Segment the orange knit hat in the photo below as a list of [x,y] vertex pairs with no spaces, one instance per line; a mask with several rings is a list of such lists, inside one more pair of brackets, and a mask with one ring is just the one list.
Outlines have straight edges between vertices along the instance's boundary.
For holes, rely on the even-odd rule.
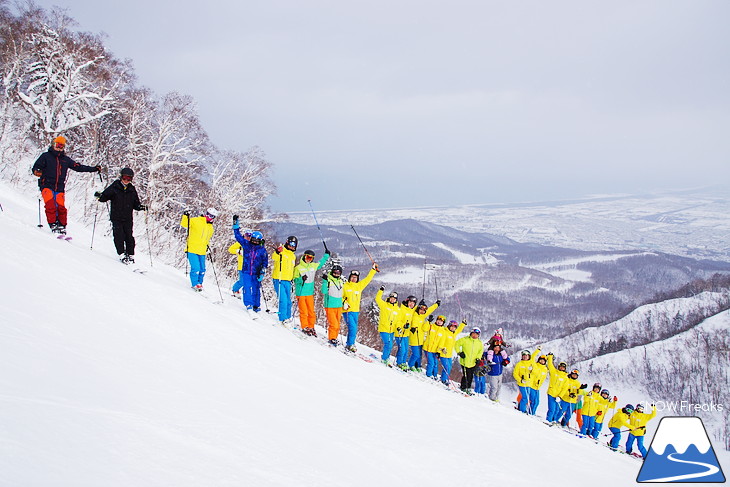
[[59,143],[65,145],[67,141],[65,137],[61,136],[58,136],[53,140],[54,144],[58,144]]

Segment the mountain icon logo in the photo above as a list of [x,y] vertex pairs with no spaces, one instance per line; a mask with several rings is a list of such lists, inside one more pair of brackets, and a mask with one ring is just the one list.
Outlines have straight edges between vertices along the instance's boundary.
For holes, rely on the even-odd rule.
[[661,420],[636,480],[637,482],[658,483],[681,482],[716,483],[722,483],[726,480],[701,418],[695,417],[665,417]]

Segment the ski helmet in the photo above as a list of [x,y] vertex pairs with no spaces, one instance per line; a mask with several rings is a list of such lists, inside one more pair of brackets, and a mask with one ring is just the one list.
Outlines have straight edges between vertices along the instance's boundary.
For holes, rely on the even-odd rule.
[[350,282],[351,278],[355,275],[358,279],[359,282],[360,272],[357,270],[351,270],[348,277],[348,282]]
[[624,411],[625,410],[630,413],[634,411],[634,406],[630,404],[628,404],[624,407]]
[[527,355],[529,357],[531,357],[531,352],[530,354],[529,350],[523,350],[520,355],[522,356]]
[[67,142],[67,140],[65,137],[61,136],[57,136],[57,137],[53,139],[53,142],[54,146],[58,144],[65,146]]
[[296,250],[298,244],[298,240],[296,236],[289,236],[286,241],[285,246],[288,249],[294,251]]
[[450,320],[448,324],[448,327],[455,326],[455,327],[458,326],[458,322],[455,320]]
[[415,296],[411,295],[410,294],[407,298],[407,301],[413,301],[415,303],[417,302],[417,298]]
[[389,294],[388,299],[394,298],[397,299],[398,297],[398,293],[394,291]]
[[602,395],[610,395],[610,394],[609,390],[605,389],[604,389],[599,393]]
[[213,207],[207,208],[205,216],[210,220],[212,220],[218,216],[218,211]]
[[571,374],[579,375],[579,371],[577,369],[573,369],[570,374],[573,375]]
[[636,405],[635,410],[637,412],[643,412],[644,408],[644,405],[641,403],[640,403]]
[[262,245],[263,241],[263,234],[259,231],[255,231],[251,233],[250,242],[254,245]]
[[120,177],[128,176],[130,179],[131,180],[134,176],[134,171],[130,168],[126,167],[120,170]]
[[[540,355],[538,358],[538,363],[541,360],[545,360],[543,361],[547,362],[547,357],[544,355]],[[544,365],[544,364],[545,363],[541,364]]]
[[315,252],[311,250],[306,250],[302,256],[306,258],[307,256],[311,257],[312,260],[314,260],[315,254]]
[[558,368],[566,368],[567,370],[567,363],[563,362],[561,362],[558,364]]
[[475,327],[469,332],[471,333],[475,333],[479,335],[481,334],[481,332],[480,328],[476,327]]
[[[341,276],[343,270],[341,266],[337,264],[336,264],[331,267],[330,275],[332,275],[334,277],[338,277]],[[335,276],[335,273],[337,273],[337,275]]]
[[601,384],[597,382],[596,384],[595,382],[592,388],[594,389],[598,388],[599,390],[603,387],[602,386]]
[[440,321],[439,320],[443,323],[442,324],[446,322],[446,317],[443,315],[439,315],[436,317],[436,321]]

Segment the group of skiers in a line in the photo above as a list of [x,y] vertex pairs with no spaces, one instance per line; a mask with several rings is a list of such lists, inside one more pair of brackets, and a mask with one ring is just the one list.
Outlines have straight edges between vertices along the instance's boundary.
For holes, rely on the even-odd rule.
[[[375,297],[379,310],[378,330],[383,344],[381,360],[391,367],[391,351],[396,347],[395,366],[405,371],[421,372],[423,354],[426,358],[426,376],[448,385],[455,352],[462,369],[461,390],[467,394],[484,394],[494,401],[499,401],[503,369],[511,363],[499,328],[486,344],[480,340],[481,330],[477,327],[471,328],[467,336],[456,339],[467,325],[466,321],[448,321],[444,315],[432,316],[441,303],[439,299],[430,306],[413,295],[398,303],[398,292],[392,291],[384,298],[385,288],[381,286]],[[565,361],[554,366],[552,352],[542,356],[539,348],[532,353],[523,349],[520,360],[514,365],[513,376],[519,389],[517,408],[525,414],[535,414],[540,401],[540,389],[547,380],[547,423],[567,426],[574,411],[582,434],[598,439],[609,410],[615,410],[618,399],[596,382],[590,391],[578,381],[579,370],[568,371]],[[331,257],[326,245],[324,255],[317,261],[313,250],[306,250],[297,261],[298,238],[291,236],[271,254],[273,287],[278,297],[278,318],[283,324],[292,320],[292,290],[297,300],[301,330],[304,334],[315,336],[316,313],[314,308],[315,274]],[[327,323],[327,340],[336,347],[342,319],[347,326],[346,351],[355,352],[362,293],[379,271],[378,264],[374,264],[362,281],[358,270],[352,270],[345,281],[342,267],[336,263],[322,278],[321,290]],[[79,172],[101,172],[101,166],[85,166],[75,162],[65,154],[66,139],[59,135],[33,165],[32,172],[38,179],[48,224],[54,233],[66,234],[65,180],[69,169]],[[260,312],[261,287],[269,262],[261,231],[242,232],[234,215],[233,233],[236,241],[228,251],[238,256],[238,279],[233,286],[232,293],[241,297],[245,308],[254,312]],[[117,179],[103,191],[94,193],[99,202],[109,201],[114,243],[121,262],[134,263],[133,210],[143,211],[148,209],[142,204],[132,181],[135,172],[125,167]],[[194,217],[184,211],[180,224],[187,231],[186,252],[190,267],[190,282],[193,290],[201,292],[206,268],[205,262],[218,211],[209,207],[204,214]],[[625,448],[627,453],[632,453],[634,441],[643,457],[647,454],[643,442],[647,422],[657,414],[653,403],[651,413],[645,413],[643,405],[627,405],[609,419],[608,427],[613,436],[609,443],[612,449],[618,449],[623,427],[629,432]]]
[[513,375],[519,390],[517,407],[521,412],[534,415],[540,402],[540,388],[548,381],[547,395],[548,407],[546,422],[552,425],[568,426],[571,417],[574,412],[581,434],[598,439],[609,410],[615,410],[607,426],[613,435],[608,443],[613,450],[618,449],[622,432],[629,432],[625,448],[627,453],[632,454],[635,441],[642,456],[646,456],[644,438],[648,421],[656,416],[656,407],[652,404],[650,413],[645,413],[643,404],[638,404],[635,408],[629,403],[619,411],[615,411],[618,397],[611,397],[609,390],[602,388],[601,383],[595,383],[589,392],[587,384],[578,382],[579,372],[576,368],[567,373],[567,363],[561,361],[555,367],[553,353],[542,355],[539,347],[533,353],[528,350],[521,351],[521,360],[515,364]]

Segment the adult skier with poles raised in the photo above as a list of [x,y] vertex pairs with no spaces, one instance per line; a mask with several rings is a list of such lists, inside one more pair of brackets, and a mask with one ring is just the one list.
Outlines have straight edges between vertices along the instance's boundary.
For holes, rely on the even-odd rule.
[[132,181],[134,173],[131,168],[125,167],[120,172],[120,177],[116,180],[103,191],[93,193],[99,202],[111,202],[110,219],[112,223],[113,240],[120,262],[127,264],[134,264],[135,242],[133,231],[133,210],[140,211],[146,211],[147,207],[142,204]]
[[85,166],[74,161],[66,154],[65,150],[67,139],[62,136],[57,136],[48,150],[39,156],[32,168],[33,174],[39,178],[38,184],[44,202],[47,221],[52,232],[62,234],[66,234],[67,220],[67,209],[65,205],[65,183],[67,175],[69,169],[78,172],[94,172],[101,173],[101,165]]
[[183,214],[181,219],[180,226],[187,229],[186,253],[190,264],[190,274],[191,288],[195,291],[199,292],[203,290],[203,283],[206,270],[206,257],[209,244],[214,232],[213,222],[219,213],[216,209],[211,207],[207,209],[206,213],[200,216],[191,218],[190,212],[186,210]]

